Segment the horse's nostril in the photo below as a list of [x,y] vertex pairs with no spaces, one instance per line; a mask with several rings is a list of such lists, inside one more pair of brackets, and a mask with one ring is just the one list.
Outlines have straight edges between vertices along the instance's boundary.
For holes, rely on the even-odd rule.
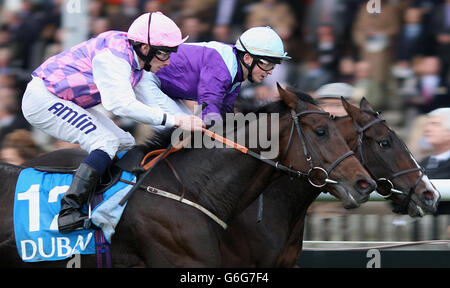
[[357,183],[358,187],[364,190],[368,189],[371,186],[369,182],[365,180],[358,180]]
[[423,201],[425,205],[429,206],[433,206],[434,198],[434,194],[430,191],[424,191],[422,194]]
[[364,178],[363,178],[356,181],[355,186],[356,190],[363,195],[367,195],[373,191],[375,190],[375,183],[368,180]]
[[434,199],[434,195],[433,193],[429,191],[425,191],[424,193],[423,191],[423,196],[425,200],[432,200]]

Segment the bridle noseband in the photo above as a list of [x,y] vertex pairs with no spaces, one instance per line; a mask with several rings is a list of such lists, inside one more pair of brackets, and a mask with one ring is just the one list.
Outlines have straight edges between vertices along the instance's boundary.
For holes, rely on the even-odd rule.
[[[377,178],[371,170],[367,165],[363,152],[362,145],[363,140],[364,136],[364,132],[374,125],[378,123],[385,122],[385,119],[379,118],[379,113],[368,110],[361,109],[364,112],[375,116],[376,118],[367,124],[362,127],[355,121],[354,122],[357,128],[358,136],[357,145],[357,149],[359,153],[362,165],[363,165],[372,177],[374,179],[376,179],[377,187],[387,187],[386,191],[389,191],[386,195],[384,190],[382,194],[378,189],[376,191],[381,197],[386,198],[390,198],[394,193],[399,194],[406,195],[401,205],[393,212],[400,213],[406,213],[412,194],[423,177],[425,175],[423,167],[416,167],[399,171],[394,173],[390,176]],[[408,193],[394,188],[392,180],[403,175],[418,171],[420,172],[419,176],[414,185],[409,188]],[[404,148],[411,154],[405,145]]]

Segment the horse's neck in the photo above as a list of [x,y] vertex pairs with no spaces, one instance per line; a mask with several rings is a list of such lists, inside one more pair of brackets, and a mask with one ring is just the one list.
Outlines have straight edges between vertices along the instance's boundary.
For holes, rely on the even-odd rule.
[[240,198],[235,210],[237,215],[245,210],[255,199],[258,196],[262,193],[273,179],[274,172],[274,168],[267,165],[263,165],[256,174],[257,175],[254,180],[248,188],[245,194]]
[[277,231],[277,237],[283,242],[278,242],[281,246],[276,261],[276,267],[292,267],[298,258],[303,238],[304,225],[307,209],[320,193],[319,189],[312,186],[305,180],[291,180],[286,176],[282,176],[279,181],[274,183],[274,186],[264,192],[265,199],[264,202],[266,211],[265,216],[274,217],[268,222],[277,227],[267,227],[263,231],[264,234],[268,231]]
[[279,218],[281,221],[285,221],[289,227],[293,227],[299,219],[303,218],[306,213],[306,210],[319,194],[320,192],[316,187],[311,186],[307,180],[299,179],[295,179],[291,180],[288,176],[283,175],[271,184],[264,192],[264,201],[265,205],[269,205],[269,209],[273,211],[270,216]]
[[174,155],[174,165],[186,165],[186,160],[189,160],[189,176],[183,178],[183,184],[190,193],[192,197],[208,207],[211,207],[219,218],[226,221],[241,210],[245,208],[264,190],[271,178],[271,176],[274,172],[272,168],[263,162],[235,150],[227,148],[221,149],[207,149],[204,148],[188,151],[184,154]]

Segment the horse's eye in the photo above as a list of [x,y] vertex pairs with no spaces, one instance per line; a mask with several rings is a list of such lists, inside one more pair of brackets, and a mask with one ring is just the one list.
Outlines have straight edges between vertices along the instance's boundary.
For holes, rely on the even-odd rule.
[[391,145],[389,141],[387,140],[383,140],[377,143],[379,144],[381,148],[386,149],[391,147]]
[[317,134],[315,135],[322,136],[326,135],[326,130],[322,128],[318,128],[320,129],[316,129],[314,132]]

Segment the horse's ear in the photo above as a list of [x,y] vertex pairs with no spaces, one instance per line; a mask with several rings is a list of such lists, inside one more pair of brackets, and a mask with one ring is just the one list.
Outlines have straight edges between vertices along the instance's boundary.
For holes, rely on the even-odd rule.
[[297,96],[293,93],[287,90],[283,89],[279,83],[277,81],[277,87],[279,94],[281,98],[285,103],[287,105],[292,109],[295,110],[297,106],[297,104],[299,100]]
[[363,110],[367,110],[375,112],[373,108],[371,106],[368,101],[365,97],[362,97],[361,101],[360,102],[360,108]]
[[345,98],[341,96],[342,105],[349,115],[353,118],[360,110],[359,108],[348,102]]

